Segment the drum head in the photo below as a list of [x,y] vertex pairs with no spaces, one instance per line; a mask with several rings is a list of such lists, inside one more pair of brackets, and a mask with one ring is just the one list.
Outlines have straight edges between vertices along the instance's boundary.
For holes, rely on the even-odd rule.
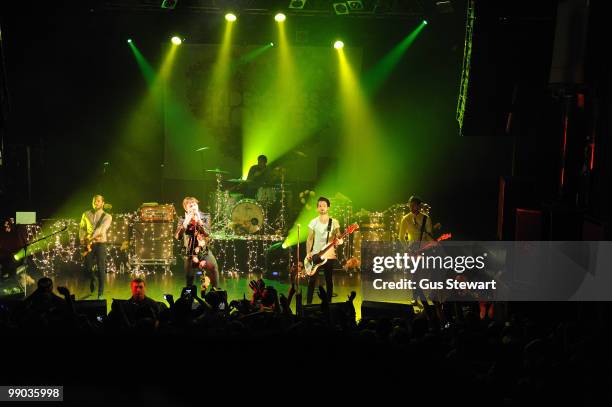
[[234,206],[231,213],[231,224],[235,234],[253,234],[258,232],[263,229],[264,215],[263,208],[255,201],[250,199],[243,199]]

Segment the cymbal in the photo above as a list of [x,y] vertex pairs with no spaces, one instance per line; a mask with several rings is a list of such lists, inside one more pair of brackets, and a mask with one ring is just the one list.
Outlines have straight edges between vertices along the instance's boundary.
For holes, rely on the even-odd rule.
[[205,171],[207,172],[221,174],[228,174],[229,172],[230,171],[223,170],[219,168],[216,168],[212,169],[206,169]]

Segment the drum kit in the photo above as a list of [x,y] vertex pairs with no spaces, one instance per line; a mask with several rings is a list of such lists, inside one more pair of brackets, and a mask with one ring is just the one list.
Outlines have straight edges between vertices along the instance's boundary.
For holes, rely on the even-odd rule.
[[212,229],[213,233],[239,236],[281,234],[285,231],[286,221],[286,184],[284,180],[284,169],[280,168],[273,170],[274,177],[269,177],[277,183],[268,182],[258,185],[252,181],[239,178],[223,179],[231,172],[218,168],[204,170],[216,176],[216,190],[210,194],[210,208],[212,215]]

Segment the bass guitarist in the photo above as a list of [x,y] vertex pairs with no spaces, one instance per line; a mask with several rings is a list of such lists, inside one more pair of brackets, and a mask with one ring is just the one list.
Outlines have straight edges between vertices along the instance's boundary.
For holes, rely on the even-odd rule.
[[[419,197],[413,195],[409,199],[410,212],[403,217],[400,223],[399,234],[399,238],[400,242],[408,244],[408,247],[416,252],[420,251],[423,246],[424,242],[429,242],[433,241],[431,218],[421,211],[423,202]],[[423,304],[427,301],[426,295],[421,288],[417,285],[413,293],[413,300],[417,305],[419,298]]]
[[[84,248],[83,254],[85,258],[85,262],[86,270],[91,277],[90,284],[90,292],[93,293],[94,289],[94,285],[96,277],[98,281],[98,299],[103,299],[106,270],[106,251],[107,233],[112,221],[112,216],[104,211],[104,197],[101,195],[95,195],[92,200],[92,204],[93,210],[89,210],[83,213],[80,223],[79,232],[79,239],[81,244]],[[97,264],[97,276],[93,273],[93,265]]]
[[[308,260],[312,260],[313,253],[317,253],[325,246],[340,235],[340,226],[338,221],[330,217],[328,213],[330,206],[330,201],[324,197],[319,197],[317,204],[317,209],[319,216],[312,220],[308,225],[309,231],[306,248]],[[337,265],[337,257],[335,247],[331,247],[322,257],[329,260],[309,277],[307,295],[307,304],[311,304],[313,299],[314,291],[318,278],[319,270],[323,270],[325,278],[326,290],[328,296],[328,300],[331,304],[333,289],[333,270]],[[339,238],[337,245],[342,244],[343,240]]]

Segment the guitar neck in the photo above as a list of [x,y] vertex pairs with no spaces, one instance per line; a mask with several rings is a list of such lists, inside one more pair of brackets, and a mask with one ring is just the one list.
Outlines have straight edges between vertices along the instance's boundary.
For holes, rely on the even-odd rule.
[[441,236],[435,240],[429,242],[423,246],[418,248],[419,251],[423,250],[427,250],[432,247],[437,245],[442,241],[450,239],[453,236],[449,233],[448,233]]

